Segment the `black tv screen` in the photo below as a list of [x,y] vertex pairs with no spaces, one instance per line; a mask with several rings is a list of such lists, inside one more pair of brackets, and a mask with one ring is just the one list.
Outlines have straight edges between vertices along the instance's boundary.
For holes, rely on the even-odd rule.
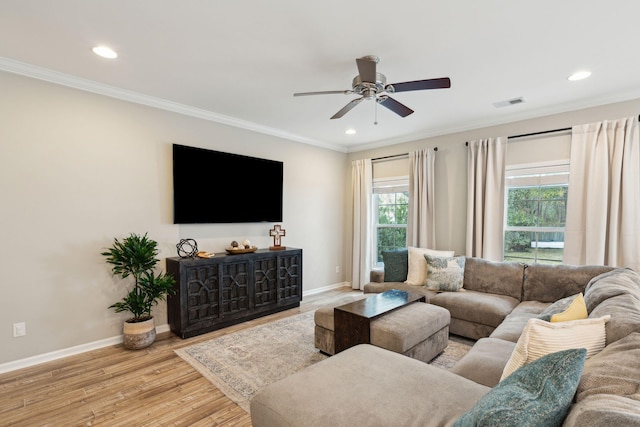
[[174,224],[278,222],[282,222],[283,182],[283,162],[173,144]]

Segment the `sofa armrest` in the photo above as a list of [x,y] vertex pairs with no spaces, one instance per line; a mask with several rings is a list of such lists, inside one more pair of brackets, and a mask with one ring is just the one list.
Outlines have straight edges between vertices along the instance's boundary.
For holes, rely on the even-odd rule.
[[384,283],[384,270],[371,270],[370,275],[370,282]]

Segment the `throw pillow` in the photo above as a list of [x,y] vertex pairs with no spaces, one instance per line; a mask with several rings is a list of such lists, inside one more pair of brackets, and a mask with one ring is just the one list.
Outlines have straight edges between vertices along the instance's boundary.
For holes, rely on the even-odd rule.
[[408,249],[400,249],[402,250],[388,251],[382,251],[382,257],[384,265],[384,282],[403,282],[407,280],[408,268]]
[[599,318],[568,321],[552,323],[536,318],[529,319],[503,371],[501,381],[521,367],[548,354],[568,349],[583,348],[587,349],[587,359],[598,353],[605,347],[606,339],[605,323],[611,318],[607,315]]
[[408,274],[405,283],[414,286],[425,286],[427,275],[427,263],[424,257],[425,254],[436,256],[450,257],[454,255],[454,251],[439,251],[430,249],[414,247],[409,246],[408,249]]
[[436,257],[429,255],[424,255],[428,266],[428,273],[426,281],[426,288],[432,290],[441,292],[448,291],[457,291],[461,289],[463,285],[465,265],[466,257],[462,256],[454,257]]
[[547,355],[521,368],[508,378],[498,384],[479,400],[471,410],[464,414],[453,424],[454,427],[489,426],[493,427],[512,426],[561,426],[571,404],[578,385],[585,362],[586,349],[571,349]]
[[584,294],[580,293],[559,300],[552,304],[540,313],[537,318],[542,320],[554,322],[574,320],[585,319],[588,317],[587,310],[583,295]]

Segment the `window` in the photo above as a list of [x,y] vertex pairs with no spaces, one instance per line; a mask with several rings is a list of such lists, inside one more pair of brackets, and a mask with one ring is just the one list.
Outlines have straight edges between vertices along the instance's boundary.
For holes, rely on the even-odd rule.
[[524,167],[508,167],[506,173],[505,219],[504,236],[504,260],[508,261],[531,262],[551,264],[562,264],[566,215],[566,206],[568,190],[569,168],[568,162],[554,164],[536,165]]
[[406,248],[406,233],[409,195],[408,190],[408,177],[396,177],[394,178],[375,178],[373,184],[372,210],[374,214],[374,230],[372,242],[374,249],[372,266],[377,267],[383,267],[382,251]]

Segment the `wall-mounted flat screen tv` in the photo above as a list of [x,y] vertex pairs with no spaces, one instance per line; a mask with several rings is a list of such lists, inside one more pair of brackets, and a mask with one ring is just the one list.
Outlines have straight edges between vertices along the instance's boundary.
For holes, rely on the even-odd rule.
[[282,222],[283,191],[283,162],[181,145],[173,144],[174,224]]

